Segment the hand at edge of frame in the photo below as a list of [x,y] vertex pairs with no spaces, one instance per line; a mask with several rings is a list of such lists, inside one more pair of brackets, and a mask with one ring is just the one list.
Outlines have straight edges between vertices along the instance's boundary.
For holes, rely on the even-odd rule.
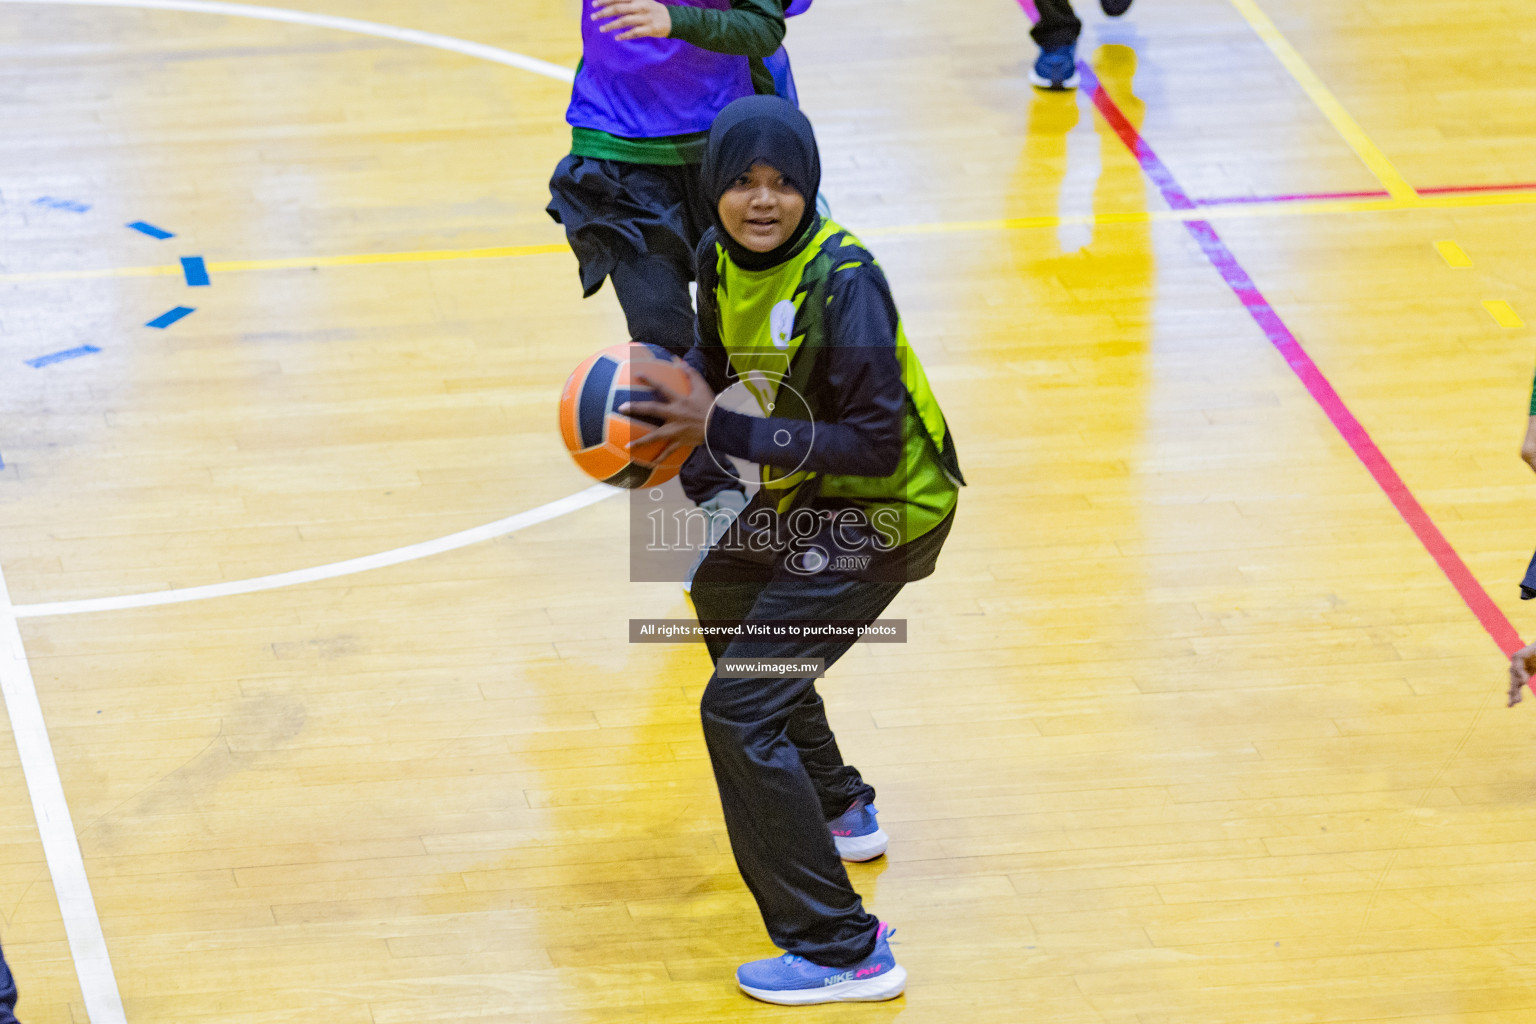
[[642,38],[666,38],[670,36],[672,22],[668,6],[655,0],[593,0],[592,7],[594,12],[591,16],[593,21],[608,21],[599,30],[604,33],[620,32],[615,38],[620,41]]
[[1526,665],[1526,659],[1536,653],[1536,643],[1532,643],[1511,654],[1509,672],[1510,684],[1507,707],[1512,707],[1523,701],[1523,689],[1529,682],[1531,677]]

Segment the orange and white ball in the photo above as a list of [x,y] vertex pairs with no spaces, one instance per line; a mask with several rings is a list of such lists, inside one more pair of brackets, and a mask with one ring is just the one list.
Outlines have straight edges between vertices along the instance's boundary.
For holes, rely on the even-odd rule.
[[652,461],[668,445],[666,441],[653,442],[632,451],[625,446],[659,426],[660,420],[616,412],[626,401],[660,401],[660,395],[637,378],[642,373],[680,395],[691,392],[691,380],[664,349],[632,341],[604,348],[583,362],[568,378],[559,401],[559,424],[564,443],[579,467],[593,478],[618,487],[641,488],[661,484],[675,476],[693,448],[677,449],[661,464],[647,467],[634,459]]

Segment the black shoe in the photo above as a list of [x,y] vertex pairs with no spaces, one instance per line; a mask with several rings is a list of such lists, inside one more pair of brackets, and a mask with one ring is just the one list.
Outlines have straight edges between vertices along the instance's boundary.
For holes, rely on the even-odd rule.
[[1117,17],[1124,14],[1132,4],[1132,0],[1100,0],[1101,7],[1105,14],[1113,17]]

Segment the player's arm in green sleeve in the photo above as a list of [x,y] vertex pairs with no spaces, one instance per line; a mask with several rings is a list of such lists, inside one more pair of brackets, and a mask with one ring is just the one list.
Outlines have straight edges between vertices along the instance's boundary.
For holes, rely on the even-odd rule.
[[784,6],[781,0],[731,0],[729,11],[686,6],[668,6],[672,25],[670,36],[714,52],[762,59],[772,55],[782,44],[785,33]]

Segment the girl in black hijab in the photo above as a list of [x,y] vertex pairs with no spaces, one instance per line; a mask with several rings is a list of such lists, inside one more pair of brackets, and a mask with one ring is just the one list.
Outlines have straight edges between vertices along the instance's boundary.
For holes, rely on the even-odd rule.
[[[868,251],[843,227],[815,211],[821,167],[811,123],[792,105],[773,97],[751,97],[729,104],[712,125],[701,177],[715,219],[698,252],[699,289],[696,344],[685,359],[693,379],[690,394],[678,395],[652,380],[664,401],[631,403],[629,411],[664,421],[649,438],[703,446],[723,466],[732,456],[759,465],[762,479],[752,502],[699,566],[691,592],[701,624],[728,628],[706,640],[717,667],[701,699],[703,727],[737,864],[783,957],[743,964],[738,984],[755,998],[783,1004],[885,1000],[901,994],[907,974],[889,951],[890,928],[865,910],[840,861],[881,857],[889,841],[875,818],[874,789],[842,759],[814,682],[820,673],[799,665],[763,670],[762,665],[819,658],[823,670],[848,650],[908,581],[929,575],[952,524],[961,478],[947,425],[916,357],[910,350],[883,274]],[[727,395],[756,405],[757,416],[730,410]]]

